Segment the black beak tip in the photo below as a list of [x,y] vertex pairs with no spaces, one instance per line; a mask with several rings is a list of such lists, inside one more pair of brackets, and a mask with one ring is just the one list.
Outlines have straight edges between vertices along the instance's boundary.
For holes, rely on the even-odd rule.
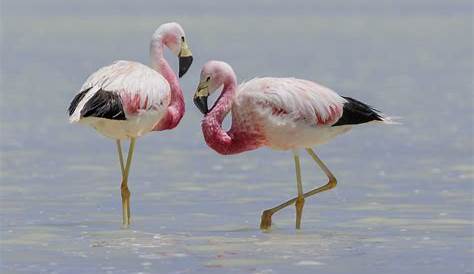
[[193,101],[197,108],[205,115],[209,112],[207,101],[207,97],[194,97]]
[[193,57],[191,56],[187,56],[185,57],[179,57],[179,78],[180,78],[187,72],[191,65],[193,61]]

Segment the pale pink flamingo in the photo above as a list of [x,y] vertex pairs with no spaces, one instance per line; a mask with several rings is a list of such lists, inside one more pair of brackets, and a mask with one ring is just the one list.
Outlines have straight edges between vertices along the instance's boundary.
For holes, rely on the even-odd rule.
[[[158,131],[172,129],[177,126],[184,114],[185,110],[183,95],[177,77],[163,55],[164,46],[168,47],[173,53],[179,57],[179,77],[185,74],[192,62],[192,55],[186,41],[185,33],[179,24],[174,22],[161,25],[153,34],[150,45],[151,68],[140,63],[129,61],[117,61],[110,65],[102,68],[90,75],[69,106],[69,122],[74,123],[80,123],[90,125],[103,135],[115,139],[122,173],[121,191],[122,201],[123,225],[127,227],[130,223],[130,192],[128,186],[128,179],[136,138],[152,131]],[[126,163],[124,164],[121,143],[122,139],[131,139]]]
[[[348,131],[352,125],[376,121],[387,123],[393,123],[392,119],[386,116],[367,105],[349,97],[342,97],[330,89],[310,81],[292,78],[255,78],[237,86],[236,75],[230,66],[226,63],[218,61],[210,61],[202,68],[199,85],[194,96],[194,103],[205,116],[202,122],[202,130],[206,143],[217,152],[224,155],[235,154],[265,146],[278,150],[292,150],[296,169],[297,196],[273,208],[264,211],[261,218],[260,229],[270,229],[272,221],[272,215],[283,208],[295,203],[296,207],[296,229],[301,227],[301,219],[305,198],[336,187],[336,178],[310,147],[327,142],[336,136]],[[298,152],[299,148],[304,148],[323,171],[329,179],[328,183],[304,194],[301,180],[300,163]],[[223,85],[222,92],[212,108],[208,109],[207,99],[209,95]],[[232,115],[232,126],[227,132],[222,129],[222,124],[225,117],[230,111]]]

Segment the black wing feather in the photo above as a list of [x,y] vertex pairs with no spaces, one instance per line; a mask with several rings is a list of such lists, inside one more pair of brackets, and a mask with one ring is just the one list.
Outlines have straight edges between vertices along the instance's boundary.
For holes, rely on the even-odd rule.
[[352,98],[348,97],[344,97],[347,101],[343,106],[343,113],[340,119],[334,124],[331,126],[336,126],[357,124],[366,123],[372,121],[382,121],[383,119],[382,117],[376,109],[370,106]]
[[81,111],[81,117],[95,117],[116,120],[126,120],[125,113],[123,109],[122,102],[119,95],[113,92],[100,89],[100,90],[95,93],[90,100],[88,100]]
[[74,112],[76,108],[79,103],[84,97],[86,94],[91,88],[89,88],[87,89],[82,91],[75,96],[71,102],[69,108],[68,107],[69,116],[71,116]]

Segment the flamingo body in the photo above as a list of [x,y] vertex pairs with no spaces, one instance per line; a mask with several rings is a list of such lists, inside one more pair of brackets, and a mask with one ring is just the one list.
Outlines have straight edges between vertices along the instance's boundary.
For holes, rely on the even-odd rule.
[[128,61],[116,61],[111,65],[101,68],[90,76],[83,85],[80,92],[73,100],[69,109],[71,123],[78,122],[92,126],[100,133],[110,138],[117,139],[136,138],[152,131],[157,122],[162,119],[170,102],[171,95],[170,86],[165,78],[156,71],[140,63]]
[[[136,139],[151,131],[169,130],[177,126],[183,116],[185,111],[183,94],[176,75],[162,55],[164,47],[168,47],[179,59],[179,77],[183,76],[192,64],[192,54],[186,42],[184,31],[179,24],[173,22],[163,24],[153,33],[150,45],[150,51],[151,67],[135,62],[119,60],[108,66],[103,67],[88,77],[77,95],[73,98],[68,109],[70,122],[90,125],[103,135],[116,140],[118,153],[122,175],[121,189],[122,201],[123,222],[124,226],[130,225],[130,192],[128,188],[128,177],[133,156]],[[130,139],[130,144],[126,164],[124,160],[121,143],[122,139]]]
[[[337,182],[335,177],[310,147],[327,142],[337,136],[351,129],[352,125],[360,124],[374,121],[386,123],[394,123],[391,119],[367,105],[352,98],[340,96],[332,90],[313,82],[294,78],[255,78],[238,86],[235,74],[231,67],[226,63],[217,61],[210,61],[202,68],[200,81],[194,97],[194,102],[204,115],[202,126],[204,138],[209,147],[221,154],[235,154],[259,148],[265,146],[278,150],[292,150],[294,155],[298,196],[263,212],[260,227],[265,230],[270,228],[273,214],[290,205],[295,204],[296,208],[296,228],[300,229],[302,212],[306,197],[334,188]],[[298,151],[303,147],[328,177],[328,183],[305,193],[302,186],[300,161]],[[209,111],[207,99],[212,92],[217,90],[223,85],[222,93]],[[227,132],[222,129],[222,124],[225,117],[230,111],[232,115],[232,126]]]
[[285,150],[318,145],[326,142],[336,136],[349,130],[350,126],[331,127],[342,115],[344,105],[347,101],[332,90],[310,81],[293,78],[268,78],[255,78],[238,86],[232,105],[233,125],[231,132],[243,132],[242,128],[258,132],[261,136],[261,144],[277,150]]

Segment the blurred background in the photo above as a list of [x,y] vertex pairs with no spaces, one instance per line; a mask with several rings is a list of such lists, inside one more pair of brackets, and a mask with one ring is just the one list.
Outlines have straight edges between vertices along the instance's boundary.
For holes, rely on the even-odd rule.
[[[267,273],[448,273],[473,273],[473,235],[474,123],[473,72],[473,3],[468,0],[438,1],[419,0],[383,1],[372,0],[350,1],[152,1],[41,1],[3,0],[1,4],[0,191],[0,272],[5,273]],[[205,145],[200,128],[201,113],[192,105],[192,96],[198,83],[201,66],[210,59],[224,60],[232,65],[240,82],[258,76],[292,76],[316,81],[344,95],[360,99],[391,115],[403,117],[401,126],[369,125],[361,126],[315,150],[338,178],[338,188],[306,200],[302,231],[294,231],[294,208],[290,207],[274,216],[274,230],[269,234],[258,230],[261,211],[294,196],[296,192],[293,161],[290,152],[276,152],[265,148],[233,156],[220,156]],[[195,59],[189,71],[180,81],[186,97],[186,115],[176,130],[150,134],[138,140],[130,180],[133,226],[127,230],[121,230],[120,172],[114,142],[99,135],[91,128],[69,124],[66,112],[69,103],[89,74],[117,59],[134,60],[149,65],[148,47],[151,35],[160,24],[175,20],[183,26]],[[303,187],[309,191],[327,180],[308,156],[302,157]],[[177,70],[177,58],[166,52],[167,61]]]

